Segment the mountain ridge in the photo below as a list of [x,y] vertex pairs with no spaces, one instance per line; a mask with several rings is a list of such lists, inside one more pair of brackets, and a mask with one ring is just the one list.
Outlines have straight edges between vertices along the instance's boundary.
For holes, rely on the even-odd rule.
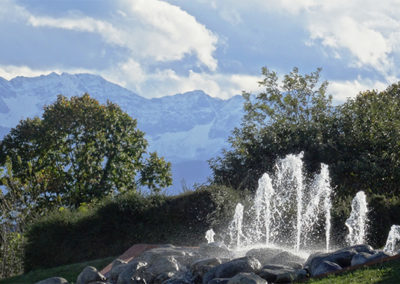
[[[240,96],[234,96],[226,100],[212,97],[201,90],[195,90],[189,92],[155,98],[145,98],[117,84],[108,81],[100,76],[86,73],[76,74],[63,73],[59,74],[54,72],[49,74],[35,77],[25,77],[19,76],[9,80],[0,77],[0,139],[22,119],[41,115],[45,106],[53,103],[59,94],[69,97],[82,95],[86,92],[101,103],[105,103],[109,100],[117,104],[126,112],[138,122],[138,128],[145,132],[149,143],[149,151],[156,151],[173,165],[174,184],[180,184],[182,179],[187,179],[178,172],[191,170],[181,165],[190,165],[193,172],[199,172],[199,176],[194,176],[184,181],[189,187],[194,183],[205,181],[210,172],[206,161],[220,153],[221,149],[227,147],[227,139],[233,129],[240,124],[243,113],[242,106],[244,99]],[[174,191],[178,190],[175,185]]]

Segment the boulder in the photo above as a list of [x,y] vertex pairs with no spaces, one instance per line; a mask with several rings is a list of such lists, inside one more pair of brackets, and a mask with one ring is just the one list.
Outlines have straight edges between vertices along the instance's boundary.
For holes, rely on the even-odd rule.
[[111,270],[110,271],[108,275],[109,275],[109,279],[114,282],[117,282],[119,274],[120,274],[128,267],[128,263],[122,260],[118,259],[117,259],[113,261]]
[[76,284],[87,284],[91,282],[100,281],[106,281],[106,277],[99,272],[98,272],[96,268],[91,266],[86,266],[83,271],[79,274],[77,279]]
[[117,284],[130,284],[132,283],[132,279],[135,279],[136,283],[147,283],[141,281],[145,281],[143,274],[144,269],[148,266],[148,262],[137,260],[139,259],[137,259],[133,261],[129,262],[125,268],[120,272],[117,280]]
[[239,273],[230,279],[227,283],[230,284],[267,284],[267,282],[262,278],[256,274],[254,273]]
[[229,282],[230,278],[217,278],[213,279],[206,283],[209,284],[227,284]]
[[272,258],[270,259],[270,263],[273,264],[278,264],[287,265],[294,262],[297,263],[304,263],[305,260],[302,258],[289,252],[285,251],[279,253]]
[[190,270],[193,276],[193,281],[196,282],[200,282],[203,277],[209,270],[218,265],[222,264],[222,260],[218,258],[210,258],[206,259],[203,259],[196,261],[190,265]]
[[354,250],[358,253],[362,253],[375,254],[376,252],[370,245],[362,244],[360,245],[356,245],[345,248],[343,249],[346,250],[352,249]]
[[[282,265],[267,265],[257,272],[258,275],[269,282],[278,283],[287,282],[291,282],[295,280],[297,275],[296,270],[290,267]],[[282,281],[280,282],[277,281]]]
[[217,257],[220,258],[231,258],[232,254],[225,244],[218,242],[212,242],[214,243],[201,244],[199,250],[200,255],[207,258]]
[[66,279],[59,277],[50,277],[52,278],[48,278],[44,280],[34,283],[36,284],[68,284],[68,281]]
[[303,265],[301,263],[292,261],[287,261],[289,262],[285,263],[286,266],[296,269],[302,269],[303,267]]
[[342,268],[342,267],[336,263],[329,261],[325,260],[321,262],[320,262],[316,268],[311,272],[311,276],[316,276],[330,272],[332,272],[343,269]]
[[269,264],[271,264],[270,260],[280,253],[284,252],[283,251],[282,249],[274,248],[256,248],[258,249],[253,249],[248,251],[246,254],[246,256],[252,256],[258,259],[262,265],[263,266]]
[[364,264],[364,263],[368,262],[368,257],[371,256],[369,253],[361,252],[353,256],[352,260],[351,261],[351,266]]
[[215,274],[218,267],[219,266],[214,266],[216,267],[213,267],[204,274],[202,278],[202,284],[207,284],[212,280],[216,278]]
[[230,278],[241,272],[254,272],[258,271],[261,267],[260,263],[256,258],[252,257],[242,257],[216,266],[215,274],[215,278]]
[[371,262],[377,260],[386,258],[391,256],[391,255],[382,251],[376,253],[372,255],[371,255],[367,258],[367,262]]
[[[172,256],[166,256],[162,257],[159,257],[161,258],[155,260],[146,267],[143,274],[145,279],[149,283],[153,283],[153,280],[161,275],[166,275],[170,274],[173,276],[180,271],[182,271],[176,258]],[[163,279],[166,280],[168,279]]]
[[174,278],[167,280],[162,283],[163,284],[192,284],[192,282],[186,279],[182,278]]
[[353,256],[357,254],[356,250],[352,248],[344,248],[331,253],[315,253],[310,255],[307,260],[304,266],[309,272],[310,270],[311,275],[314,275],[314,271],[322,262],[326,261],[338,264],[342,268],[350,266]]
[[168,281],[174,277],[176,273],[174,272],[164,272],[159,274],[154,278],[151,283],[158,284],[164,283]]
[[172,245],[165,245],[165,246],[154,248],[146,251],[136,258],[144,261],[151,264],[161,258],[169,257],[170,256],[174,258],[178,263],[182,267],[190,265],[194,261],[202,257],[199,255],[198,249],[194,248],[176,247]]

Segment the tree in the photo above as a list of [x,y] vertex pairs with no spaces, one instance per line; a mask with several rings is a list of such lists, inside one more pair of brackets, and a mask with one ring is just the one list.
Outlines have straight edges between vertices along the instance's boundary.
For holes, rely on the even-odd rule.
[[0,164],[3,168],[8,157],[11,162],[13,175],[25,183],[29,182],[34,188],[33,192],[39,201],[38,205],[47,207],[55,204],[67,206],[78,207],[81,203],[99,199],[108,194],[116,194],[128,191],[135,191],[142,186],[147,186],[154,192],[158,192],[164,187],[171,185],[170,163],[166,162],[155,153],[146,153],[147,142],[142,131],[138,130],[136,121],[123,112],[117,105],[107,101],[107,105],[102,105],[97,101],[86,94],[81,97],[73,97],[69,99],[60,95],[55,103],[44,108],[44,112],[41,119],[37,117],[21,121],[0,143]]
[[360,189],[370,193],[376,193],[388,195],[394,195],[399,193],[400,169],[400,83],[389,86],[386,90],[379,92],[375,90],[361,92],[354,99],[350,99],[339,107],[336,115],[337,125],[337,134],[333,137],[336,151],[332,154],[334,158],[330,163],[334,180],[340,187],[340,194],[353,194]]
[[319,83],[321,68],[309,74],[301,75],[296,67],[291,72],[284,76],[280,83],[277,73],[265,67],[261,70],[264,78],[259,84],[266,90],[255,96],[245,92],[243,93],[245,114],[243,118],[241,127],[234,130],[229,140],[232,150],[224,151],[223,156],[210,161],[214,176],[214,182],[220,183],[240,189],[246,189],[254,190],[258,179],[265,171],[270,171],[276,159],[290,153],[303,151],[311,169],[316,166],[316,162],[323,153],[328,131],[333,109],[331,103],[332,97],[326,94],[327,82]]

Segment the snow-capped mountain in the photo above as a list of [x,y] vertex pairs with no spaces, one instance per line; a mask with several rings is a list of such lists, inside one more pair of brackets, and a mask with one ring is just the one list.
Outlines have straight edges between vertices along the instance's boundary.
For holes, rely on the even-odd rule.
[[217,155],[223,147],[227,147],[227,139],[234,127],[239,125],[243,114],[242,107],[243,100],[241,96],[235,96],[228,100],[223,100],[211,97],[202,91],[194,91],[160,98],[146,99],[120,86],[107,81],[100,76],[88,74],[60,74],[53,73],[32,78],[18,77],[8,81],[0,77],[0,139],[22,119],[41,115],[44,105],[48,105],[54,102],[58,94],[70,97],[88,93],[94,98],[103,103],[109,100],[117,104],[132,117],[138,120],[138,127],[146,133],[150,150],[155,151],[172,163],[174,183],[172,193],[180,190],[183,183],[190,187],[194,182],[199,183],[205,182],[210,173],[207,160]]

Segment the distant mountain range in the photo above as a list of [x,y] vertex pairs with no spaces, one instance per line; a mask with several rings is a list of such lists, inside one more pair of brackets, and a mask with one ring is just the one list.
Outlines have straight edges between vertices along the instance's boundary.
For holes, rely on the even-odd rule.
[[202,91],[195,91],[158,98],[147,99],[136,94],[127,89],[108,81],[97,75],[85,74],[60,74],[53,73],[32,78],[18,77],[8,81],[0,77],[0,139],[9,132],[11,128],[16,126],[20,120],[41,115],[43,111],[43,106],[52,104],[59,93],[67,97],[78,96],[87,93],[104,104],[108,99],[117,104],[132,117],[138,120],[138,128],[144,131],[151,151],[156,151],[173,164],[173,172],[174,184],[170,190],[172,194],[180,191],[183,183],[190,188],[195,183],[203,183],[211,173],[208,166],[207,160],[219,154],[222,148],[228,146],[227,139],[234,127],[239,125],[243,114],[242,106],[243,100],[241,96],[235,96],[227,100],[223,100],[211,97]]

